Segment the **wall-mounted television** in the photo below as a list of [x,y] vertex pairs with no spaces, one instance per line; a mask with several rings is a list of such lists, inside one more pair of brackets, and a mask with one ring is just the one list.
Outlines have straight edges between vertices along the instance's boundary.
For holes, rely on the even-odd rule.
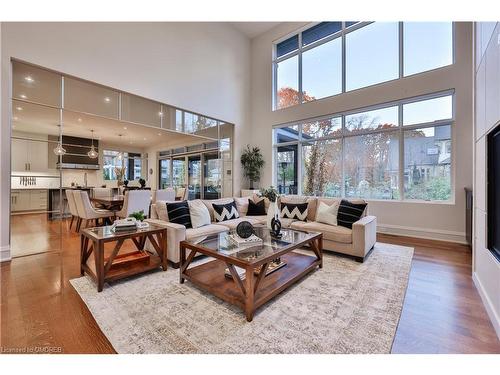
[[489,249],[500,262],[500,124],[498,124],[494,130],[488,134],[487,141],[487,225],[487,245]]

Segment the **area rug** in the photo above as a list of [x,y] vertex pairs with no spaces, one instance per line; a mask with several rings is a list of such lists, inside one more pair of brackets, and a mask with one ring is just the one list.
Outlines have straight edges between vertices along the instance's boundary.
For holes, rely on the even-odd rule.
[[390,353],[401,312],[407,286],[413,253],[413,248],[377,243],[369,258],[362,264],[347,258],[325,253],[323,270],[316,270],[257,310],[252,322],[247,322],[243,313],[238,309],[199,289],[188,281],[180,285],[178,271],[171,268],[164,272],[160,271],[109,284],[98,294],[94,282],[85,276],[70,281],[88,307],[102,331],[118,353]]

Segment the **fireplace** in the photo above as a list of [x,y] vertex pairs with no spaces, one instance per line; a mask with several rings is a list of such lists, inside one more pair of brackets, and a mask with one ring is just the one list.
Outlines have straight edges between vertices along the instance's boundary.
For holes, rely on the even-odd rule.
[[498,124],[494,130],[488,134],[487,143],[487,225],[487,240],[488,248],[500,262],[500,124]]

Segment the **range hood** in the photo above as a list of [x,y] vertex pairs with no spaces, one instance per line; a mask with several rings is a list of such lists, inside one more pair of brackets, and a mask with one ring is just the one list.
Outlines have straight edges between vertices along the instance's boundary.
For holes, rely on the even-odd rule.
[[[57,164],[57,169],[71,169],[94,170],[98,170],[100,167],[99,162],[99,158],[91,159],[87,154],[92,144],[92,139],[74,137],[66,136],[62,136],[62,143],[67,153],[61,157],[62,162]],[[94,139],[94,146],[98,151],[99,142]]]

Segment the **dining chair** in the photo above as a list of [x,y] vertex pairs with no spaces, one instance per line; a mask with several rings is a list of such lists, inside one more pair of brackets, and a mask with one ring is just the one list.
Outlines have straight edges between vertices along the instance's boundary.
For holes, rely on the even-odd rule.
[[83,220],[85,220],[84,227],[85,229],[90,222],[94,221],[96,226],[100,225],[99,224],[99,219],[107,220],[105,219],[110,219],[115,216],[114,212],[109,210],[99,209],[94,208],[91,204],[87,191],[74,191],[73,193],[80,218],[80,220],[77,226],[77,231],[80,231]]
[[92,191],[93,194],[93,198],[111,198],[112,196],[112,189],[110,188],[93,188]]
[[151,190],[129,190],[125,191],[124,202],[121,211],[116,212],[116,216],[120,218],[125,218],[129,217],[131,213],[137,212],[142,210],[145,216],[148,216],[151,202]]
[[[112,189],[110,188],[93,188],[92,191],[92,196],[93,198],[102,199],[108,199],[112,197]],[[95,207],[98,208],[106,208],[105,206],[100,203],[94,202],[93,202]]]
[[[72,229],[71,228],[76,217],[78,223],[79,215],[73,193],[74,192],[70,189],[66,189],[65,192],[71,216],[71,220],[69,226],[70,231]],[[77,223],[75,223],[75,229],[77,224]]]
[[175,201],[176,200],[180,200],[182,201],[186,199],[187,188],[183,187],[178,187],[176,191]]
[[175,198],[176,194],[174,189],[172,188],[168,188],[164,189],[156,190],[154,195],[153,202],[155,203],[158,201],[175,201]]

